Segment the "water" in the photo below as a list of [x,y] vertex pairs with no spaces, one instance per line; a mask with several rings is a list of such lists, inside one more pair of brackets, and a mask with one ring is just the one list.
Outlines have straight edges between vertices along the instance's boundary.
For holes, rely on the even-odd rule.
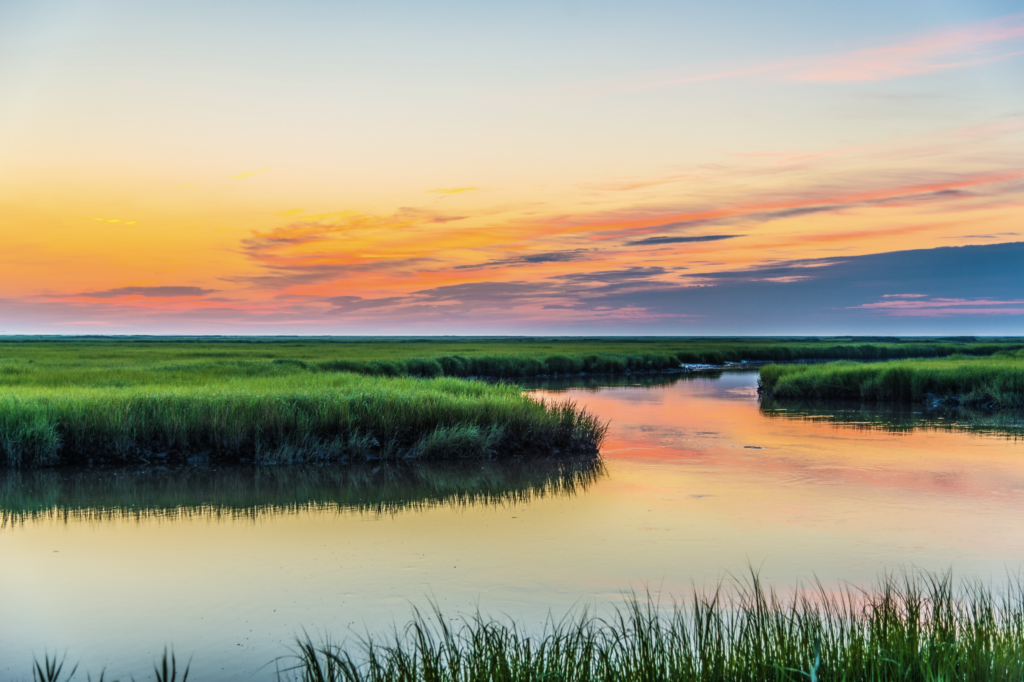
[[869,584],[883,571],[908,567],[945,570],[1001,584],[1024,560],[1024,449],[1018,417],[862,409],[858,406],[758,405],[754,372],[709,377],[626,379],[577,386],[549,383],[535,387],[540,394],[574,398],[613,423],[601,466],[588,462],[312,469],[6,473],[0,480],[0,614],[0,679],[27,679],[32,656],[59,649],[88,672],[143,679],[167,643],[192,662],[196,678],[233,680],[273,678],[273,662],[304,628],[341,637],[406,622],[412,606],[428,607],[432,598],[450,617],[478,609],[533,625],[584,605],[616,603],[625,589],[677,594],[758,567],[763,578],[783,588],[805,579]]

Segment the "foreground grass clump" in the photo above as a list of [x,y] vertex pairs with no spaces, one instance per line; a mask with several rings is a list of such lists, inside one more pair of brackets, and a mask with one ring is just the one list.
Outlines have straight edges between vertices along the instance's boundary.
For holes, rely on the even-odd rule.
[[479,615],[456,624],[437,611],[431,620],[417,614],[410,624],[385,639],[366,638],[350,647],[307,639],[298,642],[299,662],[285,674],[309,682],[467,682],[499,680],[621,681],[625,680],[747,682],[814,680],[929,682],[1021,680],[1024,676],[1024,590],[1019,582],[999,597],[980,585],[966,584],[958,589],[949,576],[886,577],[874,590],[831,592],[823,588],[786,599],[766,590],[757,579],[734,592],[695,593],[688,601],[664,610],[651,600],[632,599],[606,619],[585,612],[549,624],[541,634],[529,633],[513,622],[488,620]]
[[250,460],[270,462],[381,458],[474,458],[525,453],[596,452],[605,434],[605,424],[572,403],[551,404],[529,398],[518,387],[452,379],[380,378],[341,373],[224,380],[203,385],[141,385],[122,388],[79,386],[56,388],[31,386],[11,388],[0,395],[0,463],[10,466],[40,466],[101,460],[131,462],[146,459],[202,455],[221,460]]
[[941,359],[895,361],[865,364],[839,362],[816,365],[771,365],[761,368],[759,383],[763,392],[777,399],[831,399],[898,402],[906,403],[930,400],[941,402],[1001,409],[1024,407],[1024,354],[1018,353],[1002,353],[986,358],[959,356]]
[[[298,641],[293,657],[272,660],[278,679],[308,682],[632,682],[826,682],[1018,682],[1024,678],[1024,584],[1017,580],[998,593],[978,583],[955,584],[950,575],[919,574],[886,577],[873,589],[831,591],[822,586],[784,598],[765,588],[757,577],[735,588],[695,593],[688,599],[668,607],[634,595],[604,618],[586,610],[549,623],[538,633],[509,620],[494,620],[478,615],[457,621],[436,610],[430,618],[415,612],[411,622],[382,639],[369,636],[339,644],[324,636],[319,642],[308,636]],[[60,676],[65,659],[47,657],[35,667],[57,673],[35,679],[63,682],[74,675]],[[157,664],[157,679],[170,680],[177,663],[165,651],[162,664]]]

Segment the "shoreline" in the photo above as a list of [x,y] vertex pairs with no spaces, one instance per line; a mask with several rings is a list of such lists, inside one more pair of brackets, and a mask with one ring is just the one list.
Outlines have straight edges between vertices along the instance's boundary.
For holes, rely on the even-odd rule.
[[832,400],[923,405],[927,409],[955,409],[966,407],[991,412],[1024,408],[1024,352],[985,357],[957,356],[948,358],[910,359],[871,363],[858,363],[843,361],[817,365],[771,364],[760,369],[758,384],[758,395],[777,400]]

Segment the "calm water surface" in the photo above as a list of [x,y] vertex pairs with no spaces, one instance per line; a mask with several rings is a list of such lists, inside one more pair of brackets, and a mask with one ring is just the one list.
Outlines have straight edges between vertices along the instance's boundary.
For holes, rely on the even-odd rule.
[[784,588],[806,578],[869,584],[883,570],[912,566],[1001,582],[1024,562],[1024,443],[1013,435],[1020,429],[981,416],[964,430],[950,417],[799,406],[759,406],[754,372],[703,378],[684,377],[641,385],[537,388],[540,394],[574,398],[613,423],[601,468],[585,464],[406,468],[365,467],[348,470],[208,471],[105,474],[17,474],[0,479],[4,517],[0,535],[0,679],[27,678],[33,652],[63,650],[85,670],[143,679],[166,643],[192,661],[197,679],[265,679],[274,676],[272,663],[304,628],[340,637],[406,622],[412,605],[426,606],[432,598],[451,616],[476,609],[533,624],[584,604],[618,602],[622,590],[643,589],[676,593],[758,566],[763,577]]

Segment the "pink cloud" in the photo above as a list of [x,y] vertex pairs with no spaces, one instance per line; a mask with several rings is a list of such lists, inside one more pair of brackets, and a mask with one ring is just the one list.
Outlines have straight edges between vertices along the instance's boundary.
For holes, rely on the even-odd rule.
[[1024,54],[1024,13],[926,33],[881,46],[747,65],[699,74],[685,75],[668,71],[639,77],[642,82],[617,89],[626,90],[643,90],[683,84],[756,76],[771,76],[797,82],[849,82],[885,80],[984,64]]
[[884,295],[883,299],[891,299],[849,307],[853,309],[880,310],[892,316],[939,317],[955,315],[976,315],[993,316],[1020,315],[1024,314],[1024,299],[1005,300],[994,300],[982,298],[969,299],[953,298],[933,298],[921,301],[920,295]]
[[1024,13],[993,20],[975,23],[949,30],[930,33],[919,37],[885,46],[835,54],[815,60],[815,64],[799,64],[787,74],[792,80],[837,82],[875,80],[882,80],[986,63],[1024,54]]

